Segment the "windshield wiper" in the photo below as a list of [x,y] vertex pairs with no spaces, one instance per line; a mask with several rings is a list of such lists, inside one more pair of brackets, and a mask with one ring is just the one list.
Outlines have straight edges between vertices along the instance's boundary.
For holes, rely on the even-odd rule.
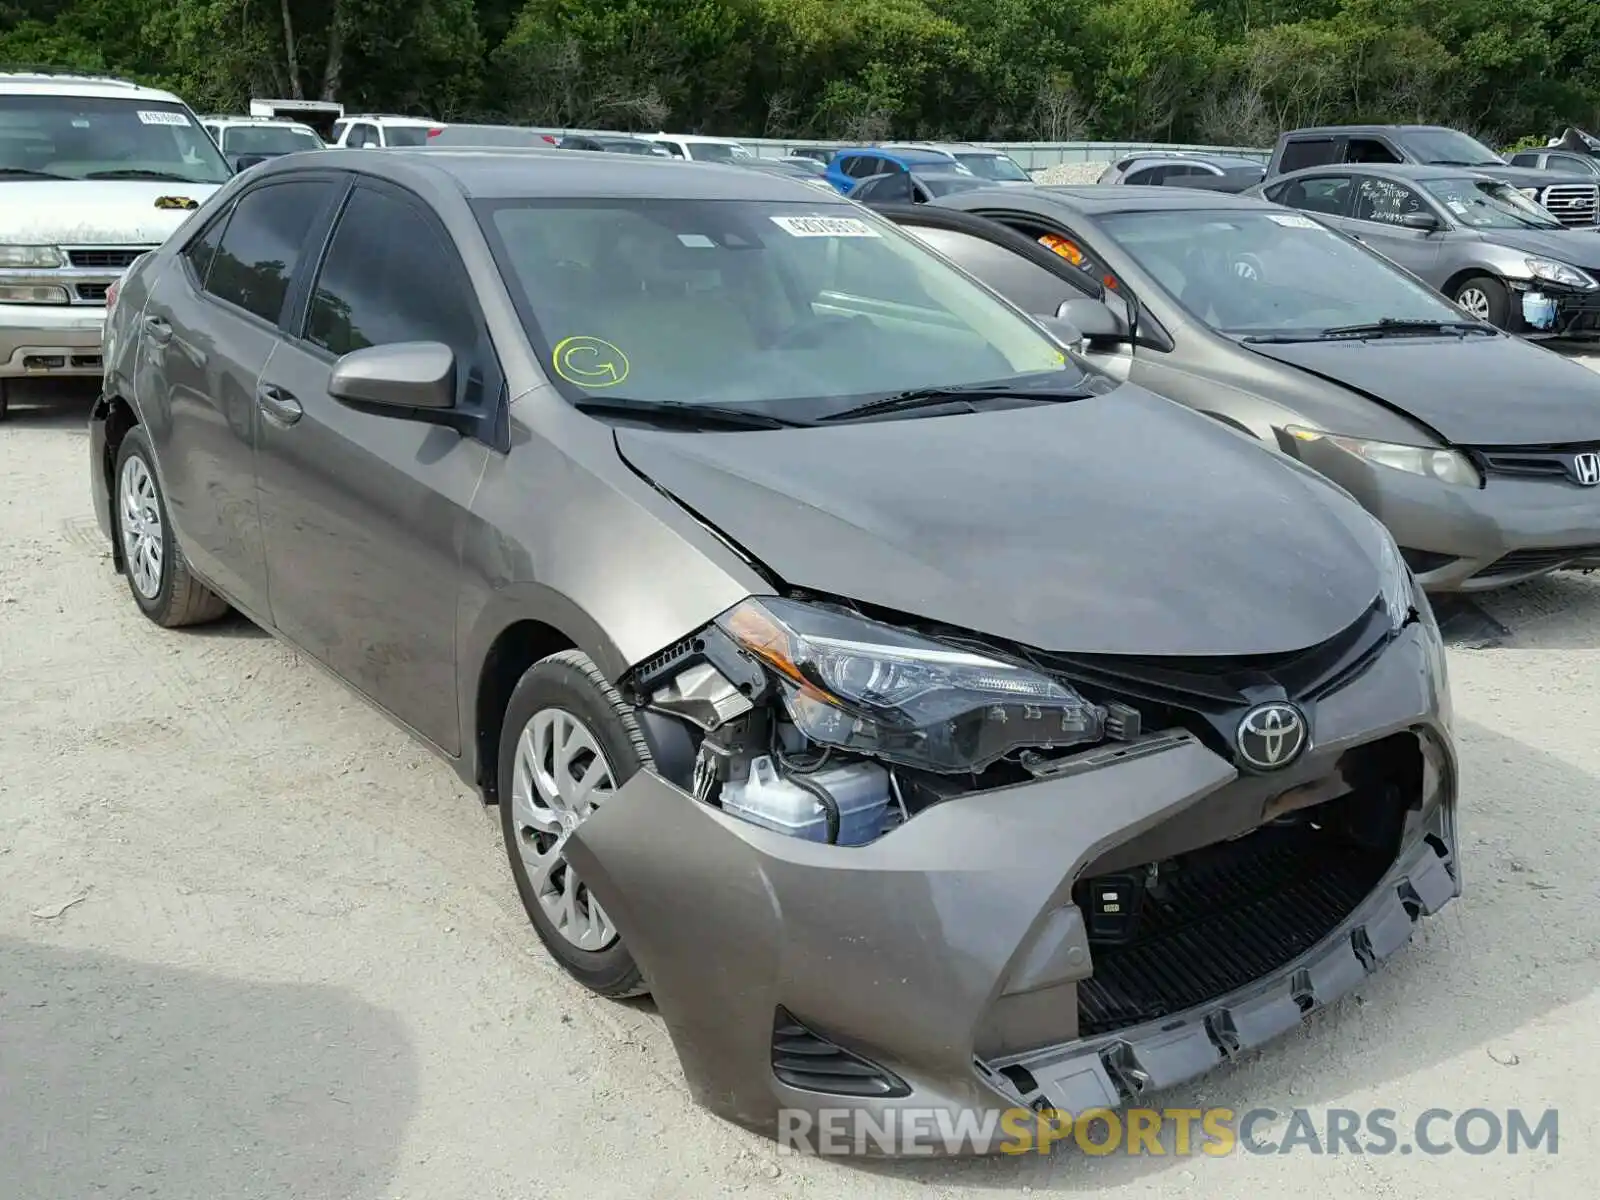
[[93,180],[149,180],[172,181],[190,184],[199,184],[204,182],[185,175],[166,171],[143,169],[116,169],[88,173],[83,178]]
[[965,404],[967,412],[976,411],[972,402],[1002,399],[1048,402],[1063,402],[1083,399],[1094,393],[1082,391],[1040,391],[1036,386],[1020,385],[969,385],[915,389],[906,391],[818,417],[817,423],[864,418],[879,415],[954,404]]
[[1324,329],[1244,336],[1241,341],[1251,344],[1284,344],[1326,340],[1379,338],[1395,336],[1423,336],[1434,333],[1475,334],[1495,335],[1497,330],[1481,322],[1393,318],[1385,317],[1376,322],[1330,327]]
[[18,167],[2,166],[0,170],[0,177],[17,178],[29,178],[59,180],[71,180],[75,177],[39,170]]
[[745,430],[762,430],[797,427],[805,423],[790,420],[751,410],[688,403],[616,399],[581,399],[573,405],[580,411],[591,415],[634,417],[673,422],[692,428],[716,427]]

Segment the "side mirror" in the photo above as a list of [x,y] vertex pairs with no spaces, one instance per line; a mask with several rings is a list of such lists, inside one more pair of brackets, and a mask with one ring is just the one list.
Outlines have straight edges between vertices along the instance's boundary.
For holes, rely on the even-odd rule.
[[234,174],[241,173],[248,169],[265,161],[267,156],[246,154],[236,158],[234,166]]
[[1434,232],[1440,228],[1440,222],[1434,214],[1426,212],[1413,212],[1402,215],[1400,222],[1401,226],[1408,229],[1421,232]]
[[1128,331],[1127,323],[1122,316],[1100,300],[1085,296],[1072,298],[1062,302],[1054,318],[1073,327],[1079,332],[1079,336],[1089,342],[1116,342],[1126,340]]
[[346,353],[335,363],[328,387],[329,395],[354,407],[376,409],[390,415],[443,423],[439,419],[453,412],[456,390],[456,365],[453,350],[438,342],[412,342],[370,347]]
[[1068,320],[1056,316],[1036,315],[1034,319],[1050,333],[1058,343],[1074,351],[1083,352],[1087,347],[1087,340],[1082,332]]

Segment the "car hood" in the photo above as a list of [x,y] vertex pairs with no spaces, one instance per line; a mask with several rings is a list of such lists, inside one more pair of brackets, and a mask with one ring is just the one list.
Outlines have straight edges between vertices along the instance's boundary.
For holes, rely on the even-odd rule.
[[1279,344],[1247,344],[1248,350],[1367,394],[1426,425],[1448,441],[1460,445],[1528,445],[1600,441],[1600,376],[1557,354],[1512,336],[1458,338],[1400,338]]
[[1158,656],[1243,655],[1296,651],[1329,639],[1357,619],[1379,594],[1381,530],[1359,506],[1309,470],[1204,417],[1127,384],[1104,396],[1023,409],[766,432],[692,433],[618,428],[618,450],[632,467],[789,584],[1048,650]]
[[0,211],[7,215],[0,242],[15,244],[154,246],[164,241],[190,214],[191,208],[172,206],[172,201],[201,203],[221,185],[180,183],[175,181],[125,181],[121,180],[65,181],[24,180],[0,184]]
[[1592,227],[1577,227],[1568,229],[1544,231],[1531,229],[1521,230],[1498,229],[1473,231],[1487,242],[1578,266],[1600,268],[1600,237]]

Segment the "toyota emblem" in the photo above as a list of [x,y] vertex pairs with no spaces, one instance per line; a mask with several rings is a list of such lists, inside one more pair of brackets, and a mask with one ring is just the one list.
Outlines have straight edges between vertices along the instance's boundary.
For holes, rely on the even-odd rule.
[[1284,768],[1295,762],[1306,748],[1309,738],[1307,722],[1301,710],[1294,705],[1282,702],[1270,702],[1258,705],[1246,712],[1239,724],[1236,735],[1236,744],[1239,758],[1243,764],[1257,771],[1272,771]]

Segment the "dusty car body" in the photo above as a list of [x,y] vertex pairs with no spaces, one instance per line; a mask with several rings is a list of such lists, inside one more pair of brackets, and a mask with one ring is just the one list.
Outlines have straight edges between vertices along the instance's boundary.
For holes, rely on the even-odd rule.
[[1600,379],[1578,363],[1472,319],[1386,259],[1305,216],[1258,199],[1171,188],[1109,188],[1095,186],[969,191],[921,205],[882,209],[1018,305],[1047,317],[1066,304],[1102,368],[1206,414],[1327,474],[1387,524],[1425,588],[1437,593],[1489,590],[1572,565],[1590,565],[1600,553],[1600,513],[1592,488],[1600,485]]
[[1318,474],[1079,361],[1025,316],[858,204],[762,172],[603,155],[338,151],[253,168],[198,213],[194,229],[130,271],[111,310],[105,392],[91,419],[89,474],[96,509],[139,610],[163,625],[194,624],[234,606],[315,658],[445,757],[499,809],[512,873],[539,938],[569,973],[603,995],[653,994],[696,1099],[729,1119],[776,1137],[786,1113],[1072,1109],[1131,1100],[1259,1045],[1350,990],[1457,893],[1456,774],[1442,648],[1430,608],[1382,527]]
[[1563,225],[1508,184],[1473,170],[1407,164],[1314,168],[1283,175],[1251,191],[1279,204],[1311,213],[1426,281],[1479,319],[1533,338],[1572,338],[1600,331],[1600,235]]

